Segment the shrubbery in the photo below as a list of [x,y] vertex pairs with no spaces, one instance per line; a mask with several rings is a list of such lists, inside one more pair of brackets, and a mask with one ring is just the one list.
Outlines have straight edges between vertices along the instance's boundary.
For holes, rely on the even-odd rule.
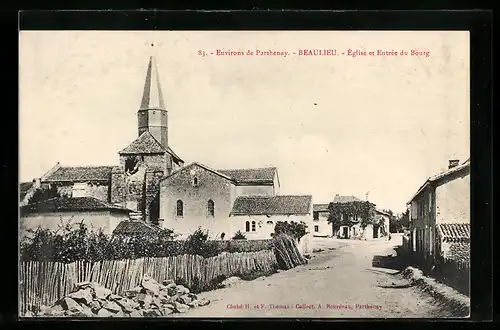
[[91,261],[133,259],[147,257],[162,257],[186,254],[199,255],[205,257],[212,257],[224,252],[252,252],[271,248],[271,243],[258,241],[253,242],[244,240],[236,241],[214,241],[208,239],[208,232],[199,228],[184,241],[173,240],[173,232],[166,230],[154,235],[150,234],[129,236],[108,236],[100,230],[92,232],[82,221],[76,229],[68,226],[53,231],[40,228],[31,231],[30,237],[26,237],[21,241],[20,252],[21,261],[54,261],[66,263],[77,261]]
[[290,223],[278,221],[275,227],[274,232],[275,235],[282,234],[286,234],[293,238],[297,239],[299,241],[307,233],[306,228],[306,224],[303,222],[298,223],[293,221]]
[[239,229],[232,238],[234,240],[242,239],[246,239],[246,237]]

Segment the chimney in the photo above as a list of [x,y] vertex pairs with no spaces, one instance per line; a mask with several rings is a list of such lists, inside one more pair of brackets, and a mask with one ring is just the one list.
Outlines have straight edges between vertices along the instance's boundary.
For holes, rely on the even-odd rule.
[[457,159],[451,159],[453,160],[449,160],[449,164],[448,169],[454,168],[455,167],[459,165],[459,160]]

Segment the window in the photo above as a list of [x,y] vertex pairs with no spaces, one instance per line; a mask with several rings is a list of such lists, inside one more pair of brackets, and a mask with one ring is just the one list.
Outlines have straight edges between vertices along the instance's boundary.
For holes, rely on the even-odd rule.
[[176,207],[176,211],[177,217],[183,217],[183,203],[180,199],[179,201],[178,199]]
[[198,179],[199,178],[195,177],[193,179],[193,185],[194,187],[198,187]]
[[252,229],[251,227],[252,231],[256,231],[256,225],[255,221],[252,221],[251,226],[252,224]]
[[144,161],[144,157],[145,156],[141,155],[141,161]]
[[269,225],[273,225],[273,222],[271,221],[267,221],[268,226]]
[[246,221],[245,231],[248,232],[250,231],[250,222],[248,221]]
[[319,232],[319,226],[317,225],[314,226],[314,231],[317,232]]
[[315,221],[319,220],[319,212],[315,211],[317,212],[313,212],[313,220],[317,220]]
[[208,209],[208,214],[210,217],[214,217],[214,202],[213,200],[209,200],[208,203],[207,207]]

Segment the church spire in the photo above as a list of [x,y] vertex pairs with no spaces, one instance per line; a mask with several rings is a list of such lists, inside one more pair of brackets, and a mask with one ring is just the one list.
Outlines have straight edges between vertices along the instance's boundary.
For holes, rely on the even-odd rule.
[[157,109],[166,110],[160,83],[159,75],[155,59],[153,56],[150,56],[145,82],[142,99],[141,101],[140,110]]

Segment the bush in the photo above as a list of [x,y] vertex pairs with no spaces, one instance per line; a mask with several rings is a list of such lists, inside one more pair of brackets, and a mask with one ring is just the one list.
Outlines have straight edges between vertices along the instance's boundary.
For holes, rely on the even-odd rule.
[[246,239],[246,237],[239,229],[232,238],[234,240],[242,239]]
[[20,249],[20,255],[21,261],[54,261],[66,263],[77,261],[92,261],[134,259],[146,257],[163,257],[187,254],[199,255],[206,258],[215,256],[224,251],[229,252],[252,252],[270,249],[272,245],[270,240],[264,240],[250,241],[246,240],[222,241],[208,240],[208,233],[199,228],[184,241],[172,240],[173,235],[172,231],[164,230],[155,235],[149,234],[139,234],[131,236],[109,236],[100,230],[95,231],[89,230],[83,221],[75,228],[69,223],[62,225],[56,230],[43,229],[39,227],[35,230],[27,230],[31,235],[22,239]]
[[301,238],[307,233],[306,230],[306,224],[303,222],[298,223],[293,221],[290,223],[278,221],[275,227],[273,236],[276,236],[280,234],[286,234],[300,241]]

